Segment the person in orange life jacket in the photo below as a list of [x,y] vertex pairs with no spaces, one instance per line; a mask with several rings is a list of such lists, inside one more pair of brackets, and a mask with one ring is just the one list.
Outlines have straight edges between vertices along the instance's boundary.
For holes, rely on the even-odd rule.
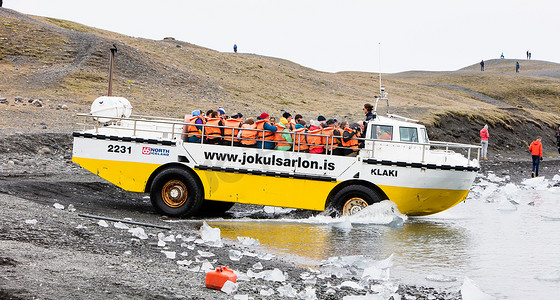
[[276,126],[276,118],[274,117],[270,117],[269,121],[271,125],[272,124],[274,126]]
[[308,153],[309,151],[309,145],[308,145],[306,133],[307,131],[306,126],[305,128],[306,123],[303,119],[299,119],[295,126],[294,127],[294,133],[296,133],[294,136],[295,143],[294,144],[294,149],[299,152],[301,152]]
[[309,153],[314,153],[318,154],[323,153],[324,148],[322,142],[322,137],[320,136],[322,132],[321,125],[318,120],[310,120],[310,124],[311,124],[307,132],[307,141],[309,145]]
[[223,122],[218,116],[218,111],[213,111],[210,116],[207,120],[204,132],[204,142],[208,144],[221,144],[223,133],[223,128],[213,126],[224,126]]
[[[241,146],[246,147],[255,148],[257,145],[257,131],[255,130],[242,130],[244,129],[240,130],[239,135]],[[256,129],[256,127],[255,122],[253,118],[247,118],[242,126],[242,128],[247,129]]]
[[481,160],[487,160],[487,156],[488,140],[489,136],[488,129],[488,125],[486,124],[483,129],[481,129],[480,133],[482,150],[481,151]]
[[275,134],[274,141],[275,139],[276,144],[275,149],[278,150],[283,151],[287,151],[291,149],[291,146],[293,141],[292,134],[290,134],[290,130],[288,129],[289,123],[286,118],[282,117],[277,125],[278,130]]
[[218,114],[219,112],[219,118],[224,119],[226,118],[226,113],[224,109],[223,108],[218,108],[220,109],[217,109]]
[[294,117],[294,124],[299,124],[299,120],[303,120],[303,116],[300,114],[296,114]]
[[340,132],[337,129],[337,119],[329,119],[324,123],[326,124],[322,131],[322,135],[324,135],[322,138],[322,144],[326,145],[327,153],[331,153],[339,156],[339,151],[335,151],[338,147],[340,143],[339,137],[341,136]]
[[[259,131],[257,135],[257,148],[268,149],[274,149],[275,145],[273,141],[274,137],[274,133],[277,131],[277,127],[272,124],[269,118],[269,114],[265,113],[262,113],[259,118],[260,118],[256,123],[256,128],[260,130],[265,130],[263,131]],[[265,141],[263,146],[263,135]]]
[[359,123],[354,123],[349,126],[345,126],[343,133],[342,145],[345,149],[343,156],[344,155],[348,155],[353,156],[357,155],[360,145],[360,140],[357,139],[361,137],[361,128]]
[[542,140],[541,136],[538,136],[536,140],[531,143],[529,147],[529,151],[531,152],[532,158],[532,170],[531,177],[538,177],[539,175],[539,165],[541,160],[542,162],[542,153],[543,153],[541,140]]
[[386,140],[391,140],[391,134],[385,130],[383,130],[382,131],[381,126],[377,126],[376,131],[376,137],[377,139]]
[[214,111],[211,109],[207,111],[204,117],[205,121],[206,120],[211,117],[211,116]]
[[[191,126],[187,126],[187,131],[189,135],[187,139],[187,142],[196,143],[200,143],[203,126],[197,126],[189,125]],[[196,110],[191,113],[192,116],[188,123],[195,124],[204,124],[203,117],[202,119],[200,110]]]
[[239,115],[240,114],[235,114],[230,118],[223,121],[225,128],[223,128],[224,138],[223,136],[222,144],[225,145],[232,145],[232,136],[233,138],[233,146],[241,146],[240,141],[238,137],[240,131],[232,128],[241,128],[243,123],[243,121]]

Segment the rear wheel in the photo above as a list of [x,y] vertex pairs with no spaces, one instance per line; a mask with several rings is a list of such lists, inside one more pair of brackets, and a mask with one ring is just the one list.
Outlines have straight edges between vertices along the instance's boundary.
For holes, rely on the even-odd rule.
[[191,216],[196,214],[200,208],[203,201],[202,192],[193,176],[185,170],[177,168],[172,168],[161,171],[154,179],[151,187],[150,196],[152,204],[157,210],[166,215],[173,216]]
[[347,216],[355,214],[364,208],[374,203],[380,202],[381,200],[380,196],[373,190],[367,187],[360,185],[350,185],[341,189],[334,197],[331,206],[334,212],[330,215],[337,216],[343,215]]

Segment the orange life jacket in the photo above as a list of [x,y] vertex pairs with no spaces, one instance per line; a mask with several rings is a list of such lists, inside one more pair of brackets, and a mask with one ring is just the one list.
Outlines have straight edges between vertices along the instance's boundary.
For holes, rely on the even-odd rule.
[[196,117],[192,117],[186,122],[189,124],[186,129],[187,137],[195,136],[200,137],[201,135],[201,130],[198,129],[196,125],[192,125],[199,119],[202,120],[202,124],[199,125],[199,126],[204,124],[206,123],[204,119],[203,118],[199,116],[194,116]]
[[240,128],[242,124],[244,122],[238,119],[226,119],[225,122],[224,126],[226,126],[226,128],[224,128],[224,137],[223,139],[227,141],[231,141],[232,140],[231,136],[233,131],[234,138],[234,141],[240,141],[237,137],[238,133],[239,133],[239,129],[233,129],[236,128]]
[[307,145],[307,141],[306,128],[301,128],[299,129],[295,129],[293,132],[295,133],[294,138],[294,150],[296,151],[300,151],[309,149],[309,145]]
[[[353,138],[346,142],[343,140],[341,140],[342,147],[351,148],[354,150],[352,151],[357,151],[359,146],[359,140],[356,138],[359,138],[359,133],[356,133]],[[352,134],[353,130],[349,128],[346,128],[345,131],[346,131]]]
[[[206,138],[210,140],[214,139],[218,139],[221,138],[221,129],[218,127],[205,127],[205,131],[204,133]],[[221,124],[219,124],[221,120],[220,118],[208,118],[206,124],[207,125],[215,126],[219,126]]]
[[317,148],[324,148],[322,142],[322,137],[318,135],[320,135],[322,131],[320,128],[315,130],[309,131],[307,133],[307,141],[309,145],[309,149],[310,151]]
[[340,142],[338,138],[334,136],[334,130],[337,128],[331,127],[327,127],[322,129],[322,134],[327,136],[320,137],[322,138],[322,144],[327,145],[327,150],[332,150],[337,148]]
[[267,130],[264,130],[264,125],[266,121],[267,120],[259,120],[255,122],[256,128],[256,129],[263,130],[263,131],[258,131],[257,137],[260,141],[261,140],[263,136],[263,132],[264,132],[264,140],[273,140],[274,138],[275,133]]
[[[244,145],[252,145],[256,144],[257,132],[256,130],[241,130],[241,143]],[[244,124],[243,123],[242,128],[249,129],[256,129],[256,125],[254,124]]]
[[291,132],[287,131],[286,130],[285,132],[283,127],[279,127],[283,129],[280,131],[276,131],[275,135],[274,136],[274,140],[276,143],[276,147],[286,146],[290,146],[291,144],[281,135],[288,133],[288,134]]

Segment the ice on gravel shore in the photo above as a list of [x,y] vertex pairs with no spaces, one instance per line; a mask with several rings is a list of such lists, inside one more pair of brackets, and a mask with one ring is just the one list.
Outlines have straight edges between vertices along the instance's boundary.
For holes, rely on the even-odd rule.
[[169,259],[175,259],[176,257],[176,252],[174,251],[166,251],[162,250],[161,252],[165,254],[165,256]]
[[135,227],[128,230],[128,232],[132,234],[132,236],[136,237],[142,240],[148,239],[148,235],[145,233],[144,229],[139,227]]
[[108,223],[106,221],[102,220],[99,220],[97,224],[102,227],[109,227]]
[[35,219],[31,219],[29,220],[25,220],[25,223],[28,224],[32,225],[37,224],[38,221]]
[[430,274],[425,277],[427,281],[444,282],[453,282],[457,281],[457,278],[455,277],[449,276],[442,274]]
[[274,289],[270,288],[268,289],[261,289],[259,293],[261,296],[265,296],[265,297],[274,295],[275,293]]
[[277,215],[282,214],[286,214],[296,209],[290,208],[277,207],[269,206],[265,206],[263,209],[265,213],[270,214]]
[[289,282],[288,284],[278,287],[277,290],[280,296],[280,297],[284,297],[295,298],[297,295],[297,290],[293,288],[291,284]]
[[129,227],[125,224],[121,222],[116,222],[115,224],[114,222],[114,227],[118,229],[124,229],[129,230]]
[[230,294],[236,291],[237,289],[237,284],[229,280],[227,280],[223,285],[221,289],[221,291],[226,293],[229,294]]
[[263,269],[263,265],[259,262],[256,263],[251,267],[256,270],[261,270]]
[[481,291],[477,285],[470,278],[466,277],[465,276],[463,284],[461,287],[460,292],[463,300],[491,300],[496,299],[496,298]]
[[204,258],[212,257],[216,255],[215,254],[211,252],[208,252],[199,250],[197,251],[200,256]]
[[65,206],[58,203],[54,203],[53,206],[55,208],[60,210],[64,210],[65,207],[63,207]]
[[242,252],[238,250],[230,249],[229,252],[229,256],[230,260],[235,261],[239,261],[242,257],[243,256]]
[[276,268],[272,269],[274,270],[269,270],[263,271],[258,273],[253,271],[250,268],[247,272],[247,276],[251,277],[249,278],[261,279],[268,280],[266,281],[282,282],[286,281],[287,277],[286,276],[280,269]]
[[221,232],[219,228],[214,228],[210,226],[204,220],[203,224],[200,229],[200,234],[201,238],[204,242],[206,245],[214,247],[223,247],[223,244],[220,236]]

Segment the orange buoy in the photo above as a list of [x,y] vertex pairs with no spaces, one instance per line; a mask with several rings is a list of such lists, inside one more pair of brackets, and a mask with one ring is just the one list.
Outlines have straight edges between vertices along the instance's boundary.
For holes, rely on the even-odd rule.
[[236,274],[232,270],[225,266],[220,267],[212,271],[207,272],[206,275],[205,284],[207,288],[221,290],[225,282],[229,280],[236,284],[236,278],[237,278]]

